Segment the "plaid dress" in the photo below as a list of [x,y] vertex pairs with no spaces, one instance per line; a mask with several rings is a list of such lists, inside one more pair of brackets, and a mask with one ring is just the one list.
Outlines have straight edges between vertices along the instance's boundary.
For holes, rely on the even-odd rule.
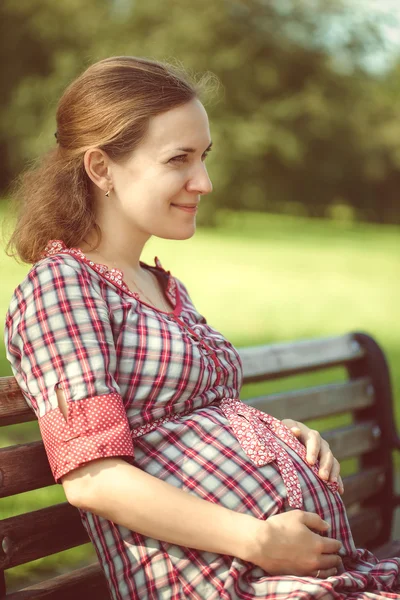
[[[355,549],[343,504],[335,486],[319,479],[317,469],[306,464],[304,447],[281,422],[239,401],[243,372],[237,350],[197,312],[184,285],[163,269],[157,258],[154,267],[143,263],[158,279],[174,310],[166,313],[147,304],[125,286],[122,272],[91,261],[77,248],[67,248],[63,242],[53,239],[13,295],[6,318],[5,338],[7,356],[26,401],[36,413],[52,472],[56,481],[71,470],[100,457],[119,456],[148,473],[201,498],[261,519],[295,508],[317,513],[331,525],[329,535],[342,541],[343,572],[324,581],[313,577],[271,576],[260,568],[235,557],[205,552],[150,539],[89,512],[79,511],[96,550],[114,600],[141,599],[190,600],[313,599],[359,599],[400,598],[400,559],[379,561],[368,551]],[[56,388],[63,389],[69,407],[66,421],[57,406]]]

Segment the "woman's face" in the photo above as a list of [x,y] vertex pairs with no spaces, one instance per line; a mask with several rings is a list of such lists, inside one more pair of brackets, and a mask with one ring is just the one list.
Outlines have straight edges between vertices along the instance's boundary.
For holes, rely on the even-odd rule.
[[[112,193],[109,200],[113,202],[113,209],[118,211],[120,220],[145,234],[170,239],[188,239],[195,233],[197,208],[201,196],[212,191],[212,185],[207,172],[205,161],[211,142],[207,113],[199,100],[195,99],[187,103],[151,119],[145,138],[133,152],[128,159],[121,163],[111,162]],[[183,210],[184,206],[190,210]]]

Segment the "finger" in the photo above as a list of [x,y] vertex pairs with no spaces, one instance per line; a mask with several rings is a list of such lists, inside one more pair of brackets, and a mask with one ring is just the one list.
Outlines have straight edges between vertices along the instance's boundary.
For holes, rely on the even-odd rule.
[[344,488],[343,479],[342,479],[339,474],[338,481],[338,490],[339,494],[343,496],[344,492]]
[[310,465],[314,465],[320,453],[321,443],[321,436],[317,431],[313,430],[309,430],[307,437],[305,441],[306,451],[306,457],[307,461]]
[[334,457],[331,451],[329,446],[325,440],[322,440],[321,445],[320,457],[320,461],[319,476],[325,480],[329,480],[331,472],[334,462]]
[[298,430],[299,429],[298,424],[299,423],[292,419],[282,419],[281,421],[287,428],[291,429],[295,426]]
[[336,460],[338,459],[333,458],[333,462],[332,467],[330,473],[329,480],[333,482],[338,482],[339,480],[340,466],[340,463]]
[[325,532],[329,529],[330,525],[315,513],[303,512],[302,515],[302,523],[311,530]]
[[322,554],[330,555],[337,554],[341,550],[342,546],[341,542],[333,538],[319,536],[321,550],[320,550]]
[[318,566],[322,572],[324,569],[325,571],[333,569],[337,569],[342,566],[342,561],[339,555],[335,554],[331,554],[327,555],[322,555],[318,560]]
[[292,426],[294,427],[290,427],[291,432],[298,438],[302,437],[301,436],[301,429],[297,426]]

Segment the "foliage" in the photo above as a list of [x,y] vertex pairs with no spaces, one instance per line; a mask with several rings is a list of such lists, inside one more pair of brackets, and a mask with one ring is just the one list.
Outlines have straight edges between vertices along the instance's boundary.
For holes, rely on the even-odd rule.
[[[220,0],[203,0],[201,6],[181,0],[148,0],[142,3],[131,0],[110,0],[106,2],[70,0],[55,3],[50,0],[4,0],[0,7],[0,31],[3,41],[1,55],[4,80],[1,99],[0,150],[3,167],[0,184],[4,189],[25,163],[54,143],[54,115],[57,98],[70,80],[91,62],[110,55],[129,54],[182,62],[193,73],[210,70],[218,76],[222,84],[218,98],[211,98],[207,104],[211,120],[215,150],[210,160],[210,172],[216,188],[203,219],[209,223],[215,220],[216,207],[262,211],[269,210],[316,216],[341,216],[385,223],[400,223],[400,203],[396,200],[400,179],[399,123],[396,99],[400,78],[400,63],[387,72],[373,73],[365,67],[365,54],[383,46],[379,28],[365,12],[358,14],[350,0]],[[338,14],[342,25],[337,27]]]

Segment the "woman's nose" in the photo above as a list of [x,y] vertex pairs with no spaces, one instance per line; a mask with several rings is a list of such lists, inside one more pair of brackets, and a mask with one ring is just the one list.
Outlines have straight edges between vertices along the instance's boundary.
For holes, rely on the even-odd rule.
[[195,192],[199,194],[204,195],[212,192],[213,188],[212,183],[208,174],[205,164],[202,162],[200,168],[196,169],[196,171],[189,180],[186,187],[188,191]]

